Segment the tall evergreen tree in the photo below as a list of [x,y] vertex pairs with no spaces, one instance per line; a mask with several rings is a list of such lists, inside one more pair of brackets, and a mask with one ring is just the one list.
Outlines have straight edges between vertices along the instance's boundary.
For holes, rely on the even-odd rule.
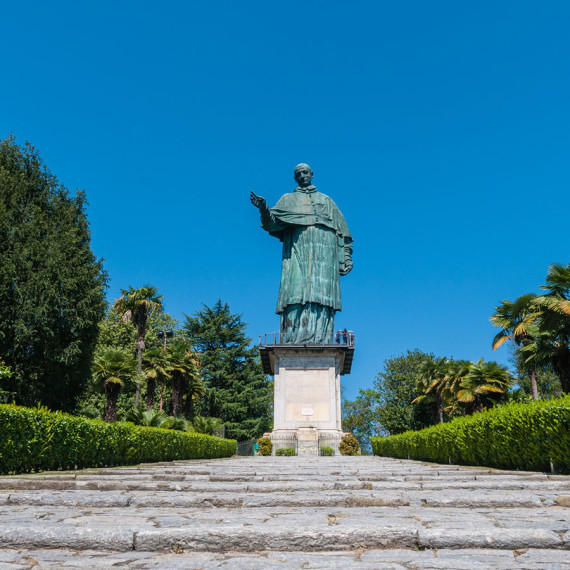
[[257,437],[270,428],[272,397],[270,383],[263,372],[257,349],[250,348],[251,340],[245,334],[246,324],[240,315],[231,313],[229,304],[218,301],[211,307],[205,305],[192,316],[186,316],[186,321],[183,328],[200,357],[202,377],[207,387],[201,411],[203,415],[220,418],[224,421],[227,437],[243,440]]
[[37,151],[29,143],[22,147],[11,137],[0,142],[0,355],[13,372],[10,390],[15,392],[16,403],[32,405],[39,401],[54,409],[73,410],[76,399],[89,379],[94,346],[97,338],[98,324],[105,312],[104,293],[108,279],[101,262],[91,251],[89,226],[85,212],[86,202],[85,194],[79,191],[72,197],[69,192],[45,166]]

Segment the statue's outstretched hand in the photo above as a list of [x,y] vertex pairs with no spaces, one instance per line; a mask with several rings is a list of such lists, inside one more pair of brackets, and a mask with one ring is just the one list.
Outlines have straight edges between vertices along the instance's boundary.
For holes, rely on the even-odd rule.
[[257,207],[260,211],[267,209],[267,207],[266,202],[264,198],[260,196],[257,196],[252,190],[250,193],[250,199],[253,205]]

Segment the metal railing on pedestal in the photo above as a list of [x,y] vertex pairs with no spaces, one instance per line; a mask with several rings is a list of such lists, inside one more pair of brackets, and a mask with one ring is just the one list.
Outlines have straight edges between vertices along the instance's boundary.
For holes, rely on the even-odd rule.
[[352,331],[342,330],[332,334],[316,333],[310,337],[300,340],[291,333],[287,332],[281,333],[276,332],[259,335],[259,347],[262,348],[270,346],[294,345],[301,346],[337,346],[354,347],[356,339],[355,335]]
[[273,455],[275,455],[278,449],[285,449],[289,448],[294,449],[296,455],[298,451],[298,442],[296,434],[292,434],[272,434],[271,438],[273,446]]
[[339,450],[340,436],[328,433],[320,433],[319,436],[318,441],[319,455],[328,455],[323,448],[330,448],[334,451],[334,455],[340,455]]
[[253,439],[250,440],[238,442],[237,446],[236,455],[239,456],[251,456],[255,455],[254,446],[257,440]]

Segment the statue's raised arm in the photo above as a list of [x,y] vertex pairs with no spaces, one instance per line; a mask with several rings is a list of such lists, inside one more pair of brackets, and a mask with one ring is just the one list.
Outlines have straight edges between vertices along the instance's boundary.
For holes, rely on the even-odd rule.
[[256,195],[252,190],[250,193],[250,199],[252,204],[256,207],[262,212],[268,209],[266,202],[266,201],[263,197]]

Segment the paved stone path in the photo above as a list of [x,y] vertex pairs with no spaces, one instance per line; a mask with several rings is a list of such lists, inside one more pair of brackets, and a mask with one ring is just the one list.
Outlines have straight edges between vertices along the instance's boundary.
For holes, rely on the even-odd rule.
[[372,457],[258,458],[176,462],[133,467],[0,478],[0,568],[159,568],[386,568],[395,569],[502,568],[541,569],[570,568],[570,477],[431,464]]

